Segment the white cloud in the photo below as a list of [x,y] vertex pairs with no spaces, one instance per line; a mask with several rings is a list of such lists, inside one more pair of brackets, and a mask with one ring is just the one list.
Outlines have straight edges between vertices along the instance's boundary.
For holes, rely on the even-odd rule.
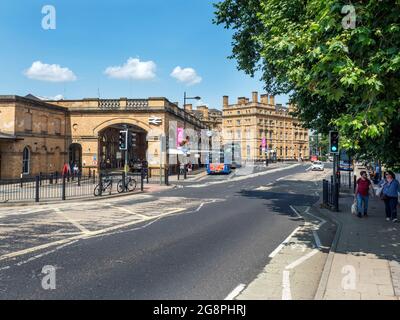
[[152,61],[140,61],[140,59],[134,58],[129,58],[126,63],[122,66],[113,66],[106,69],[104,73],[111,78],[122,79],[145,80],[150,80],[156,78],[156,64]]
[[25,76],[31,79],[43,81],[54,82],[65,82],[74,81],[78,79],[73,72],[67,68],[62,68],[60,65],[54,64],[51,65],[43,63],[40,61],[35,61],[29,69],[24,72]]
[[192,68],[183,68],[183,69],[179,66],[178,66],[172,71],[171,76],[172,77],[176,79],[180,82],[184,83],[188,85],[192,85],[200,83],[203,79],[201,77],[197,75],[196,71]]

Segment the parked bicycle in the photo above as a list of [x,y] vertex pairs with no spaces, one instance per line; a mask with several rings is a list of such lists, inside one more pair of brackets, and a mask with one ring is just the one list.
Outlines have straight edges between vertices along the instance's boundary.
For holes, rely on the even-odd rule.
[[122,179],[118,182],[117,187],[117,189],[118,193],[129,192],[133,192],[136,188],[137,184],[136,180],[129,176],[125,178],[125,186]]
[[112,192],[112,187],[113,181],[111,177],[108,176],[103,178],[102,182],[97,185],[94,190],[94,194],[95,196],[99,196],[107,192],[108,192],[110,196]]

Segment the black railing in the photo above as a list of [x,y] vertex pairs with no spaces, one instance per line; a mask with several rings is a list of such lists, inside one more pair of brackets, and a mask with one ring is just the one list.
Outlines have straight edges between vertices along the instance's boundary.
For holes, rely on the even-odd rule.
[[144,190],[144,183],[146,180],[145,170],[137,172],[129,173],[124,177],[122,173],[100,173],[100,175],[93,174],[87,175],[68,175],[63,176],[59,174],[43,175],[12,180],[4,180],[0,181],[0,203],[15,202],[37,202],[53,200],[63,200],[85,198],[124,193]]

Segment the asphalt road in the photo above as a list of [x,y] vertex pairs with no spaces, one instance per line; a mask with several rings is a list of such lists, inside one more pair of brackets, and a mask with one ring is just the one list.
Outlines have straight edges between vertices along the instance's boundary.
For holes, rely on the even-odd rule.
[[[251,283],[268,262],[268,256],[301,222],[293,218],[290,205],[301,206],[310,206],[319,199],[313,194],[309,193],[305,181],[298,183],[298,191],[289,193],[284,187],[279,187],[284,181],[286,176],[305,171],[306,166],[299,166],[263,176],[217,184],[211,184],[220,180],[220,177],[210,177],[201,182],[179,189],[162,192],[158,196],[185,197],[204,199],[218,199],[218,201],[200,206],[198,210],[166,217],[142,228],[128,228],[117,233],[89,239],[81,240],[18,266],[16,260],[7,270],[1,270],[3,261],[0,265],[0,299],[203,299],[208,300],[223,299],[240,284]],[[42,268],[47,265],[56,266],[56,290],[44,291],[41,285],[43,277]],[[262,193],[255,189],[276,182],[274,192]],[[136,201],[121,197],[121,205]]]

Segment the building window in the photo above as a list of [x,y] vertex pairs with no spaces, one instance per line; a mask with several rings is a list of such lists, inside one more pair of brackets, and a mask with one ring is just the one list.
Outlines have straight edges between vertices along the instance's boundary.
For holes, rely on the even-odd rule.
[[237,125],[240,125],[241,123],[240,119],[239,121],[238,119],[236,122]]
[[41,119],[41,133],[46,134],[47,134],[48,130],[48,118],[46,116],[42,116]]
[[32,114],[29,112],[28,112],[24,114],[24,119],[25,131],[30,132],[32,131]]
[[60,135],[61,133],[61,120],[59,119],[55,119],[54,122],[54,130],[56,135]]
[[22,169],[22,173],[25,175],[29,175],[30,173],[30,151],[28,147],[25,147],[23,151],[23,158]]

